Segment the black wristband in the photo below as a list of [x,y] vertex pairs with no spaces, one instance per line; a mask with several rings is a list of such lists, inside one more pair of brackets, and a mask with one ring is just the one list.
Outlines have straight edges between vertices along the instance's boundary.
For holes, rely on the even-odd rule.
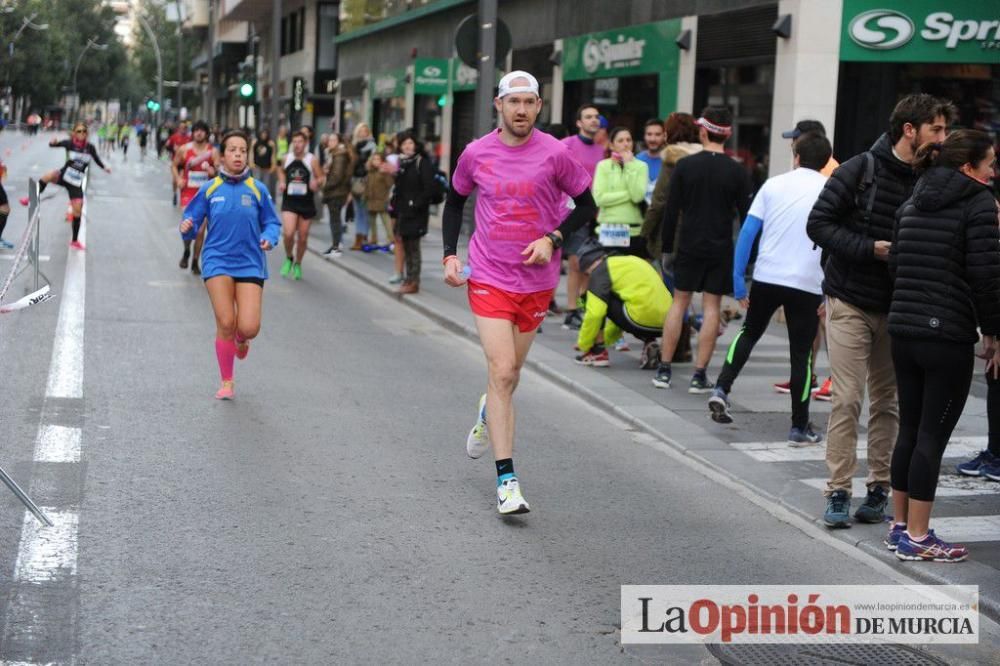
[[555,233],[550,232],[545,235],[553,244],[553,249],[559,249],[563,243],[563,239]]

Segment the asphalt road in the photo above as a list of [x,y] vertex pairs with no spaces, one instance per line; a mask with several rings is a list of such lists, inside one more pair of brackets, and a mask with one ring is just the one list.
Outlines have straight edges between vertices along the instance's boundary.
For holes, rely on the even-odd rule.
[[[468,460],[463,445],[486,377],[478,348],[311,255],[300,283],[274,278],[265,287],[263,331],[236,372],[236,401],[217,403],[212,314],[200,279],[176,267],[181,247],[164,164],[139,163],[134,149],[128,164],[113,156],[114,175],[94,174],[88,201],[85,314],[78,332],[83,349],[81,397],[61,397],[50,385],[60,299],[0,319],[0,463],[61,521],[66,537],[31,555],[24,544],[36,532],[11,494],[0,492],[0,589],[3,601],[1,660],[8,662],[102,664],[565,663],[716,663],[705,648],[623,649],[618,638],[621,584],[886,584],[903,580],[882,563],[799,525],[791,516],[693,468],[663,447],[530,372],[518,389],[517,470],[533,512],[504,520],[495,513],[494,470],[488,459]],[[4,134],[12,198],[23,195],[25,177],[59,165],[62,156],[42,143]],[[44,208],[42,253],[51,257],[43,266],[58,294],[66,293],[68,227],[61,220],[65,198],[62,192]],[[79,432],[79,461],[40,461],[36,439],[53,426]],[[943,653],[951,663],[986,663],[995,657],[995,642]],[[26,219],[19,208],[6,235],[16,238]],[[281,256],[270,257],[274,276]]]

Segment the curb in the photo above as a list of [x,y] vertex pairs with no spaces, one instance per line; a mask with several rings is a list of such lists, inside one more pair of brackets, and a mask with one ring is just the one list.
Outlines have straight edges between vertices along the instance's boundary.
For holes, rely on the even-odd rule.
[[[636,416],[626,411],[599,393],[576,381],[569,378],[547,363],[535,360],[529,355],[524,364],[559,386],[585,398],[587,402],[642,432],[660,441],[675,451],[695,461],[699,466],[710,470],[769,502],[776,504],[819,529],[825,530],[815,516],[710,461]],[[327,259],[310,245],[308,251],[366,284],[386,294],[452,332],[479,342],[478,332],[474,327],[464,324],[442,314],[437,310],[417,300],[399,295],[392,286],[373,279],[368,275],[347,263]],[[901,574],[930,585],[951,585],[955,583],[919,564],[911,568],[899,569]],[[826,533],[882,561],[887,550],[861,540],[845,539],[834,535],[841,531],[826,530]],[[981,613],[1000,623],[1000,600],[980,595],[979,601]]]

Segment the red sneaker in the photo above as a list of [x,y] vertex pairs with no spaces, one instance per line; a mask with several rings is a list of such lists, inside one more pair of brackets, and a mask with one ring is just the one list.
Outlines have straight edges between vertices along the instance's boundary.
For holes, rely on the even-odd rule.
[[[790,394],[790,380],[782,383],[777,383],[773,385],[775,392],[782,394]],[[818,388],[817,377],[813,374],[811,387],[811,391],[815,392]]]
[[813,398],[822,401],[832,401],[832,377],[827,379],[819,389],[813,392]]
[[70,247],[77,250],[84,251],[85,247],[81,242],[77,241],[71,241],[70,243]]
[[27,197],[23,197],[19,199],[19,203],[23,206],[28,206],[29,204],[29,198]]
[[596,346],[588,352],[575,357],[575,362],[578,364],[595,367],[607,367],[610,365],[608,352],[606,348]]

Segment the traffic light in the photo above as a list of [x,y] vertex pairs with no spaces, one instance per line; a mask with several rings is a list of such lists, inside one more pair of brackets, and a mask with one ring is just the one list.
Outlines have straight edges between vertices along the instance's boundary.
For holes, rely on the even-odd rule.
[[437,103],[438,107],[442,107],[446,106],[448,102],[448,98],[447,94],[443,94],[438,98]]
[[238,91],[241,98],[249,100],[255,99],[256,91],[256,76],[255,67],[252,63],[246,62],[240,63],[240,73]]
[[160,103],[153,99],[148,99],[146,103],[147,109],[152,112],[158,112],[161,107]]

